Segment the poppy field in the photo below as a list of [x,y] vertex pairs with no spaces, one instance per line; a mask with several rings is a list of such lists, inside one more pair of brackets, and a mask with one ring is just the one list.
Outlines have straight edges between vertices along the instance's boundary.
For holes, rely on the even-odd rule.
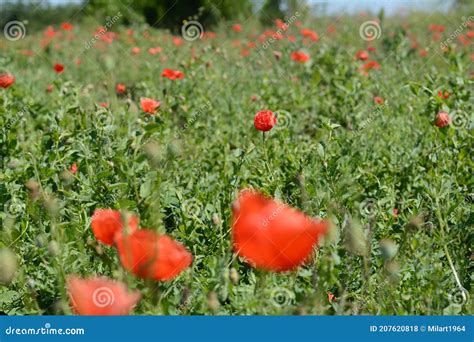
[[362,315],[443,315],[473,314],[473,203],[474,13],[449,12],[387,17],[369,14],[316,17],[298,11],[265,27],[252,17],[218,24],[208,30],[196,20],[185,21],[180,32],[119,23],[122,12],[108,13],[107,17],[49,26],[39,32],[28,32],[20,21],[12,24],[0,38],[0,313],[10,315],[121,315]]

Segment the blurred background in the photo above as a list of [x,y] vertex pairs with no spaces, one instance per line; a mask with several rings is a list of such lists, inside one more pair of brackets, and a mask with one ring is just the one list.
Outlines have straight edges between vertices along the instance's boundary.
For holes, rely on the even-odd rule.
[[398,0],[249,0],[110,0],[0,0],[0,24],[2,28],[8,21],[19,20],[24,22],[30,32],[42,29],[46,26],[68,21],[76,22],[81,21],[88,17],[103,18],[112,16],[120,10],[122,24],[140,23],[147,24],[153,27],[177,31],[182,24],[184,20],[197,20],[209,28],[218,23],[224,21],[244,20],[250,16],[258,17],[263,24],[268,24],[274,19],[290,16],[297,11],[318,16],[338,16],[364,13],[381,14],[391,16],[403,16],[415,11],[430,12],[438,11],[445,12],[460,6],[469,6],[472,10],[474,1],[470,0],[420,0],[414,1]]

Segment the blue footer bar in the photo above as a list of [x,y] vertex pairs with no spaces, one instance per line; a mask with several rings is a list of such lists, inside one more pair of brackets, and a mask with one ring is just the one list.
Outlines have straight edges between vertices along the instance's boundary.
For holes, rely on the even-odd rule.
[[361,341],[365,342],[376,341],[429,341],[474,342],[473,326],[474,316],[262,316],[138,316],[116,317],[53,316],[0,316],[0,342],[17,341],[112,341],[116,342],[123,341],[197,342],[202,341],[270,342],[351,341]]

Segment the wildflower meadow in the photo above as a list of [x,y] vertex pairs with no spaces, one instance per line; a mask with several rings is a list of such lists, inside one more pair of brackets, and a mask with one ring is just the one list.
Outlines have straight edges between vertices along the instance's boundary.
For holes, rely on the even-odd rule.
[[474,223],[473,210],[474,9],[471,4],[455,6],[445,12],[362,13],[320,14],[303,1],[283,9],[278,17],[266,7],[252,9],[248,15],[208,22],[201,11],[179,21],[175,28],[164,26],[168,14],[156,17],[154,26],[132,15],[133,1],[108,1],[102,12],[81,14],[88,9],[87,1],[66,19],[33,29],[32,23],[19,18],[7,20],[0,35],[0,314],[11,315],[473,315]]

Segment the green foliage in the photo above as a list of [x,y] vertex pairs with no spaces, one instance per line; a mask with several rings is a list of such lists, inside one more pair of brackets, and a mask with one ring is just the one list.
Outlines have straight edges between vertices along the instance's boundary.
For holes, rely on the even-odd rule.
[[[240,35],[222,27],[217,33],[228,38],[195,40],[176,47],[167,32],[149,29],[147,39],[141,26],[134,26],[135,36],[128,36],[125,27],[114,27],[120,38],[109,45],[99,41],[84,49],[97,23],[74,30],[74,39],[57,39],[58,48],[41,49],[41,35],[27,35],[25,39],[11,42],[0,58],[0,73],[9,72],[18,77],[12,88],[0,89],[0,242],[3,285],[0,285],[0,311],[9,314],[69,314],[65,277],[70,274],[103,275],[123,281],[143,294],[136,314],[393,314],[472,314],[472,300],[473,272],[473,98],[470,51],[459,45],[441,54],[438,41],[432,41],[422,15],[407,17],[411,30],[432,54],[424,60],[411,47],[410,37],[397,19],[384,18],[382,37],[370,43],[378,51],[370,54],[382,67],[364,76],[354,54],[368,45],[359,36],[360,18],[347,17],[339,20],[335,34],[325,34],[329,21],[328,17],[302,23],[320,34],[319,42],[304,44],[293,24],[285,34],[297,35],[298,41],[276,40],[266,49],[252,48],[247,58],[234,46],[236,38],[246,45],[249,35],[263,32],[255,19],[246,22]],[[290,273],[261,273],[233,254],[231,243],[231,206],[238,190],[252,186],[309,214],[330,219],[335,229],[305,265]],[[92,210],[103,207],[127,210],[140,216],[141,226],[165,232],[184,244],[194,254],[193,266],[171,282],[154,283],[135,278],[123,270],[114,248],[97,244],[89,227]],[[265,145],[253,125],[253,115],[263,108],[277,112],[279,124],[266,135]],[[139,110],[140,97],[150,97],[161,101],[161,108],[153,117]],[[432,124],[438,110],[446,110],[454,117],[452,126],[440,129]],[[428,20],[447,25],[446,36],[456,29],[460,15],[452,13],[448,19],[434,16]],[[164,67],[183,70],[185,79],[173,81],[159,77]],[[302,49],[312,58],[304,65],[291,60],[290,53]],[[55,62],[65,63],[65,72],[57,76],[51,68]],[[119,82],[127,85],[127,94],[117,96],[114,86]],[[149,56],[146,50],[160,45],[163,53]],[[32,58],[19,52],[33,48],[38,54]],[[385,105],[374,105],[374,95],[384,97]],[[446,90],[452,95],[443,101],[436,94]],[[3,267],[17,270],[12,281]],[[133,46],[142,48],[139,56],[129,53]],[[76,175],[68,171],[74,162],[79,166]],[[468,293],[461,293],[455,276]],[[328,301],[328,291],[335,295],[336,301]],[[54,86],[51,93],[45,92],[49,83]],[[98,106],[102,102],[110,104],[108,109]],[[277,60],[272,50],[282,52]]]

